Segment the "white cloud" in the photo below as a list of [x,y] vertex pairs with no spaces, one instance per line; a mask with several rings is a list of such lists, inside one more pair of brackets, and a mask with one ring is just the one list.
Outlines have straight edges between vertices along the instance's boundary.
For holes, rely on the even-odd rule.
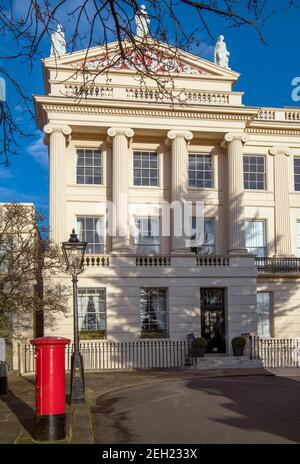
[[38,139],[37,139],[28,146],[26,151],[27,151],[30,156],[41,166],[46,169],[48,168],[48,151],[47,147],[44,143],[43,140],[43,136],[39,135]]

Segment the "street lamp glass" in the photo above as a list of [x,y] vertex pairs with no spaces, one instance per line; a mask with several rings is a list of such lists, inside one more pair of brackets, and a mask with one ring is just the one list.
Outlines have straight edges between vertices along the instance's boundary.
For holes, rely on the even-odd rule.
[[76,235],[74,228],[68,242],[63,242],[62,247],[65,260],[66,264],[66,270],[72,274],[77,275],[83,271],[84,259],[87,243],[85,242],[81,242]]

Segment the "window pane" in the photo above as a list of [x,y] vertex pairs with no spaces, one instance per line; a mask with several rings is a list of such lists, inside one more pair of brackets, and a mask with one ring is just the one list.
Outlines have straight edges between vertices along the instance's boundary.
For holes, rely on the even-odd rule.
[[[196,217],[192,217],[192,235],[197,237],[200,241],[203,236],[203,243],[197,247],[197,254],[204,255],[215,254],[215,220],[213,219],[204,218],[204,224],[200,219],[197,224]],[[198,230],[196,229],[198,225]],[[203,235],[204,232],[204,237]]]
[[82,184],[102,184],[102,155],[99,150],[87,149],[77,149],[77,166],[76,175],[77,183]]
[[133,159],[133,184],[136,186],[158,186],[158,157],[157,153],[153,152],[146,152],[134,152]]
[[134,238],[135,252],[139,254],[145,254],[160,253],[160,221],[158,217],[148,217],[135,217],[134,222],[135,226],[134,233]]
[[212,166],[211,155],[195,154],[189,154],[189,187],[196,188],[213,188],[213,175]]
[[167,289],[163,288],[140,288],[140,312],[141,334],[142,338],[164,338],[168,337],[168,319],[167,296]]
[[258,292],[257,295],[257,333],[259,337],[272,337],[272,313],[271,300],[271,296],[269,292]]
[[81,337],[94,338],[102,338],[105,336],[106,328],[106,297],[104,288],[98,289],[86,288],[78,289],[78,298],[79,320],[79,328]]
[[263,220],[261,221],[251,220],[245,222],[245,235],[246,247],[249,252],[255,255],[260,257],[264,257],[266,252],[265,231],[265,221]]
[[266,189],[265,188],[265,156],[254,156],[244,155],[243,159],[244,173],[244,189],[262,190]]
[[89,254],[98,254],[104,252],[104,222],[102,217],[77,217],[77,231],[79,235],[80,240],[88,242],[86,253]]

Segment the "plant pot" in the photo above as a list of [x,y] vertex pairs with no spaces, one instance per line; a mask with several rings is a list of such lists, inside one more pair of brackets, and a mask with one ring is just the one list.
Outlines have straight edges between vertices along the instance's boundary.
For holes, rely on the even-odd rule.
[[234,356],[238,357],[243,356],[244,352],[244,347],[234,346],[232,347]]
[[193,356],[196,357],[203,357],[205,353],[206,349],[206,347],[198,347],[196,348],[197,347],[193,348]]

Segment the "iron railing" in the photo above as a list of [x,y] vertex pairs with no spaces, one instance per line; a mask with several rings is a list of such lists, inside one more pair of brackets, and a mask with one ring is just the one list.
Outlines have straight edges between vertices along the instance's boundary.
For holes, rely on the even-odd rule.
[[278,258],[256,257],[256,263],[257,269],[259,273],[300,273],[300,258],[292,258],[288,257]]
[[300,367],[300,338],[289,339],[262,338],[255,336],[249,336],[250,348],[250,359],[261,360],[264,367],[274,368],[287,367]]
[[[121,342],[94,341],[96,342],[81,342],[80,349],[83,356],[84,368],[91,371],[104,370],[139,369],[164,368],[177,368],[184,367],[187,363],[189,352],[188,341],[168,340],[155,340],[151,341]],[[22,361],[21,364],[21,373],[33,373],[35,370],[35,352],[32,345],[26,343],[21,350]],[[73,350],[73,345],[67,345],[65,352],[65,358],[66,370],[69,371],[71,366],[71,354]]]

